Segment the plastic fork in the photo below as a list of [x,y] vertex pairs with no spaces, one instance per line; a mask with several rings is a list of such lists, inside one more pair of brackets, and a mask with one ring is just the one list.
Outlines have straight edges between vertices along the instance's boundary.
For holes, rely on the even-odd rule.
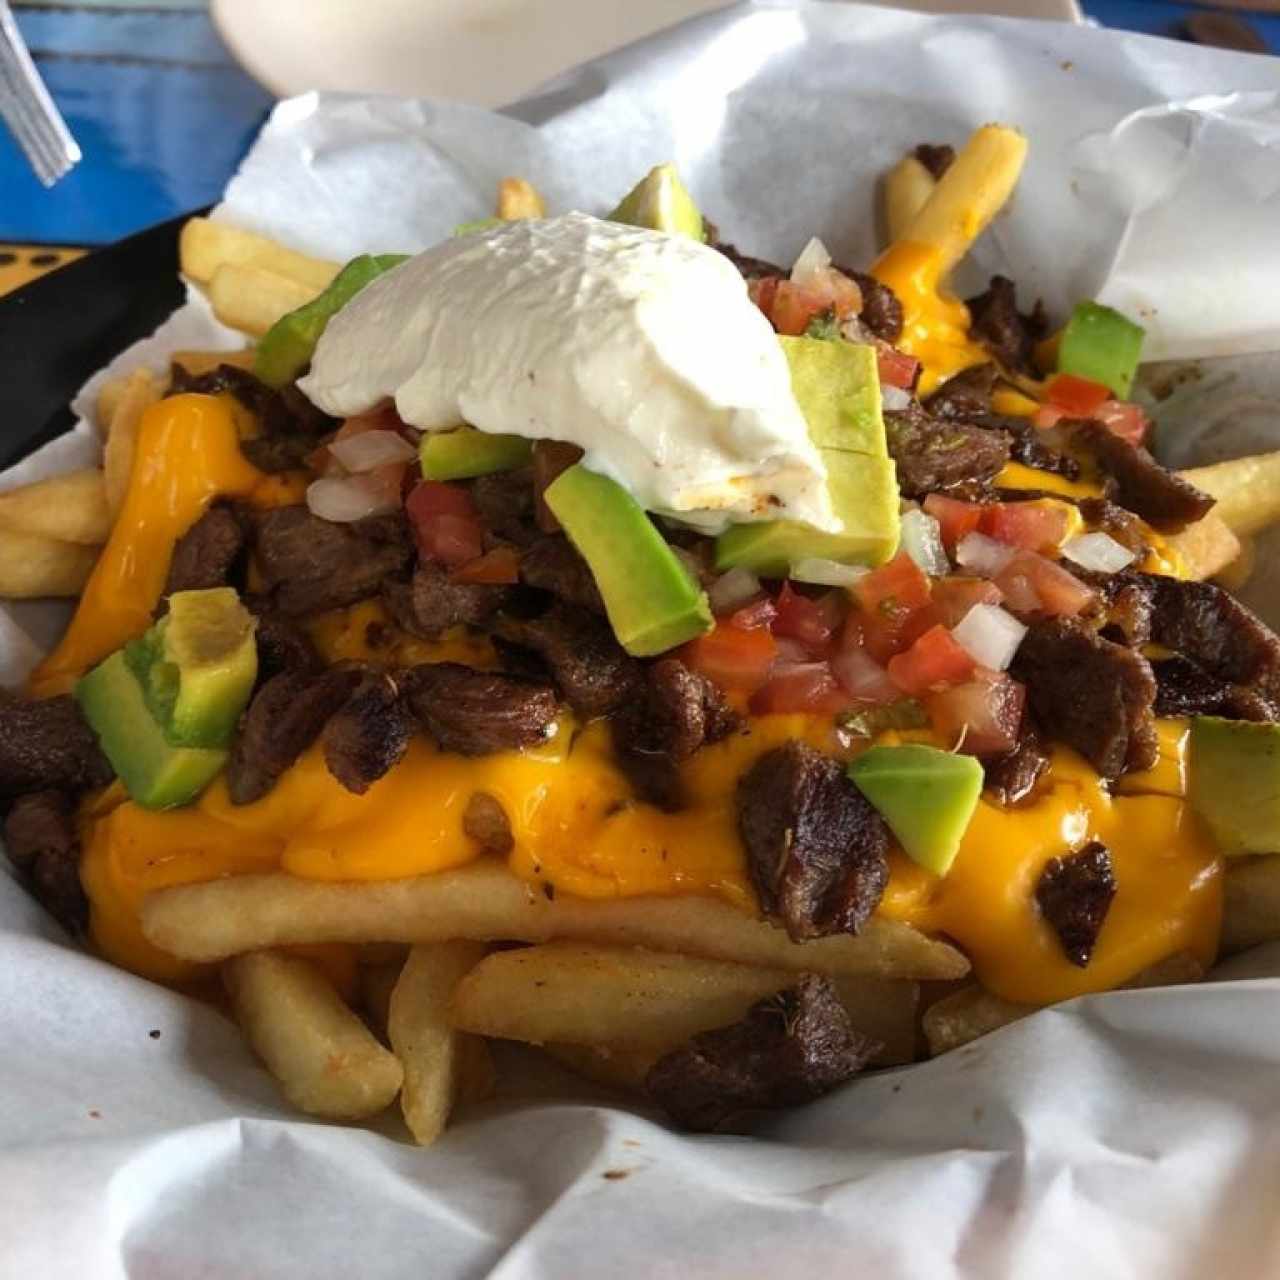
[[36,69],[12,14],[8,0],[0,0],[0,114],[43,185],[50,187],[67,173],[81,158],[81,151]]

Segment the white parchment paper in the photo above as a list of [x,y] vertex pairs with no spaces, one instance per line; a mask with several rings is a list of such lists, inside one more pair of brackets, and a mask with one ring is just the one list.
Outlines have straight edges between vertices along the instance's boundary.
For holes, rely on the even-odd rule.
[[[1280,948],[1238,958],[1214,985],[1094,997],[1042,1014],[932,1063],[868,1078],[813,1107],[769,1122],[755,1139],[682,1137],[549,1069],[466,1113],[434,1149],[412,1148],[397,1127],[345,1128],[309,1123],[286,1112],[230,1025],[208,1010],[73,949],[16,886],[0,877],[0,1277],[306,1277],[627,1277],[1265,1277],[1280,1271]],[[996,118],[1025,128],[1032,155],[1015,204],[973,257],[971,283],[1000,268],[1059,313],[1075,297],[1096,294],[1145,316],[1150,354],[1173,361],[1280,349],[1280,63],[1111,32],[1000,19],[938,18],[837,4],[742,6],[692,23],[568,74],[505,117],[450,104],[309,96],[280,104],[218,214],[326,256],[421,248],[488,209],[498,177],[530,176],[557,206],[604,211],[654,162],[675,159],[707,213],[742,250],[787,261],[816,232],[846,261],[867,262],[876,246],[876,176],[918,140],[960,142],[973,126]],[[57,629],[58,614],[30,606],[0,616],[0,675],[18,680]],[[230,341],[197,302],[113,366],[163,362],[167,350]],[[1262,440],[1280,440],[1271,403],[1275,366],[1255,354],[1245,383]],[[95,447],[84,424],[0,484],[76,463]],[[1220,431],[1192,442],[1193,411],[1164,423],[1161,444],[1171,455],[1212,453]]]

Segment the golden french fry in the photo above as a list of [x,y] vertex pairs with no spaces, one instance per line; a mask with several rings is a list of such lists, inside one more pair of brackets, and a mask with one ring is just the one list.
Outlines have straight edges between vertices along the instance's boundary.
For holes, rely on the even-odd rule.
[[668,1050],[657,1047],[640,1048],[618,1045],[547,1044],[542,1047],[554,1059],[573,1072],[595,1083],[627,1093],[643,1095],[645,1081],[652,1066]]
[[508,177],[501,180],[499,184],[496,205],[496,216],[503,220],[516,220],[546,217],[544,198],[531,183],[521,178]]
[[405,1071],[400,1101],[407,1127],[417,1143],[428,1146],[442,1134],[456,1099],[461,1091],[461,1078],[468,1062],[463,1046],[470,1037],[452,1027],[448,1017],[450,999],[458,982],[484,958],[485,949],[482,943],[454,941],[414,947],[409,954],[391,998],[387,1027],[390,1044]]
[[1247,535],[1240,538],[1240,550],[1235,559],[1222,568],[1215,576],[1217,583],[1229,591],[1238,592],[1247,584],[1252,575],[1257,563],[1257,551],[1254,539]]
[[937,181],[914,154],[908,154],[885,175],[883,193],[886,230],[890,244],[902,239],[907,228],[933,193]]
[[1181,476],[1217,500],[1213,513],[1226,523],[1236,535],[1245,536],[1258,532],[1280,519],[1280,451],[1256,455],[1183,471]]
[[1177,534],[1167,535],[1165,541],[1182,558],[1190,578],[1200,580],[1211,578],[1232,563],[1240,555],[1240,542],[1237,536],[1213,510]]
[[98,548],[0,528],[0,597],[13,599],[78,596],[91,573],[98,556]]
[[311,961],[271,952],[260,952],[233,958],[223,967],[223,976],[236,1018],[249,1042],[277,1080],[287,1100],[306,1113],[334,1118],[357,1119],[377,1114],[389,1105],[401,1086],[403,1074],[399,1061],[385,1049],[341,999]]
[[1261,943],[1280,939],[1280,855],[1273,854],[1256,857],[1235,857],[1228,859],[1224,879],[1224,908],[1221,947],[1223,954],[1231,954]]
[[105,492],[112,519],[118,516],[128,488],[141,421],[146,410],[160,399],[160,389],[152,373],[143,367],[129,374],[114,410],[104,449],[103,465]]
[[214,371],[221,365],[225,364],[252,371],[256,354],[251,347],[235,351],[205,351],[187,350],[177,351],[171,354],[170,362],[181,367],[189,376],[198,377]]
[[944,280],[1008,200],[1015,187],[1026,156],[1027,140],[1018,130],[991,123],[976,130],[933,189],[928,198],[901,233],[901,242],[923,243],[936,249],[940,265],[939,278]]
[[110,532],[112,520],[107,501],[103,473],[95,468],[65,473],[0,493],[0,528],[83,545],[98,546],[105,542]]
[[400,975],[402,965],[361,966],[358,973],[359,1003],[371,1027],[385,1039],[387,1028],[391,996]]
[[198,217],[189,219],[183,226],[179,243],[180,269],[185,276],[200,283],[210,284],[222,266],[231,265],[257,268],[294,281],[318,293],[328,285],[340,269],[340,264],[306,255],[290,249],[266,237],[220,222]]
[[778,969],[916,979],[964,977],[970,966],[961,952],[900,922],[872,918],[857,936],[839,935],[794,944],[783,930],[716,899],[692,897],[576,899],[564,893],[549,901],[499,863],[480,860],[455,870],[393,881],[346,883],[310,881],[282,874],[242,876],[164,889],[148,896],[142,907],[143,932],[156,945],[182,958],[206,962],[265,947],[311,941],[424,943],[457,939],[544,942],[559,938],[663,950]]
[[255,266],[228,264],[218,267],[208,287],[208,296],[216,318],[229,327],[255,337],[261,337],[284,315],[313,300],[320,291],[312,286]]
[[100,436],[104,439],[108,436],[112,422],[128,383],[128,375],[119,375],[105,380],[99,388],[95,405],[95,422]]

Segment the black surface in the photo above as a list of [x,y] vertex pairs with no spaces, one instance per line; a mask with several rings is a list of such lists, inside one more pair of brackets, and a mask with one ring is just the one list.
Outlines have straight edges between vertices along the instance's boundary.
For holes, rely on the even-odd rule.
[[184,299],[178,273],[177,241],[185,217],[161,224],[63,267],[0,299],[0,469],[7,467],[70,427],[74,420],[67,405],[85,381],[131,343],[150,334]]

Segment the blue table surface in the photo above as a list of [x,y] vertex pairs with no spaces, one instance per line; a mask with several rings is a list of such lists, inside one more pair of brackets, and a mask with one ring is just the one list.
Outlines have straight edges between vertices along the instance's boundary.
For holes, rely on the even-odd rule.
[[[50,192],[39,186],[9,135],[0,127],[0,241],[88,245],[104,243],[216,200],[272,104],[272,96],[238,68],[201,8],[85,8],[62,5],[16,8],[16,18],[39,67],[85,154],[80,164]],[[1202,7],[1154,0],[1085,0],[1088,14],[1103,25],[1165,36],[1176,35],[1180,22]],[[1280,15],[1241,15],[1280,53]]]

